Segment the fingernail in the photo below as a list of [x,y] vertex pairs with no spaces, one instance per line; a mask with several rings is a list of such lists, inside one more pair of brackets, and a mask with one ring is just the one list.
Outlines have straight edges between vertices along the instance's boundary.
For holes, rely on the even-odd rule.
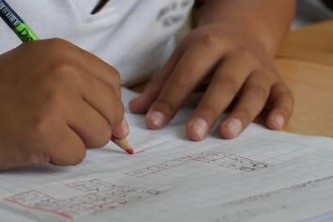
[[285,121],[283,116],[278,114],[278,115],[275,116],[273,120],[274,121],[274,125],[279,129],[281,129],[284,125]]
[[151,112],[150,111],[147,115],[147,117],[150,123],[155,127],[163,127],[164,121],[165,121],[165,117],[164,117],[163,113],[155,111]]
[[192,126],[190,126],[198,138],[196,139],[201,140],[207,135],[208,128],[208,125],[206,121],[204,119],[200,118],[194,120],[193,121],[190,125]]
[[242,129],[242,122],[238,119],[233,119],[228,122],[226,127],[230,134],[231,134],[233,138],[237,137],[240,133]]

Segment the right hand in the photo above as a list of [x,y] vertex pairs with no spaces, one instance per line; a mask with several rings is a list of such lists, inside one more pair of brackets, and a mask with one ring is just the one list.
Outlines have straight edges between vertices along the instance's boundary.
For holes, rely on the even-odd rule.
[[0,56],[0,169],[5,169],[49,162],[53,164],[65,166],[79,164],[84,158],[88,147],[103,147],[110,139],[112,134],[119,138],[125,137],[128,132],[127,124],[123,117],[124,111],[120,96],[120,83],[119,76],[116,70],[101,60],[89,53],[63,40],[57,39],[45,40],[25,43],[15,49]]

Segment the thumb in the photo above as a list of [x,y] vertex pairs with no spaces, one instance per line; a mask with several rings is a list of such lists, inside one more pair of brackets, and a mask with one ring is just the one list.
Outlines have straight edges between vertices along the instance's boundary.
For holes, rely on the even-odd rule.
[[120,123],[115,125],[114,127],[113,125],[112,132],[112,136],[116,137],[120,139],[122,139],[128,136],[129,132],[129,128],[128,123],[126,119],[123,119]]

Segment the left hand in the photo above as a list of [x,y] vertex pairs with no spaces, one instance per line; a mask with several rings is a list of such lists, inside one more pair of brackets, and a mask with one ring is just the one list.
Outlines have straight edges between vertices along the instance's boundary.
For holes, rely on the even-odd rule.
[[228,25],[220,23],[215,23],[196,28],[184,39],[159,74],[154,77],[148,84],[142,94],[130,102],[130,109],[136,113],[146,113],[146,126],[151,129],[158,129],[164,127],[173,117],[192,92],[205,80],[210,77],[209,85],[190,118],[186,127],[187,136],[194,141],[202,140],[208,134],[219,117],[236,98],[235,104],[229,114],[224,118],[219,127],[219,134],[224,138],[236,138],[265,108],[269,109],[264,125],[275,130],[282,129],[290,117],[293,109],[293,98],[291,92],[281,79],[273,64],[273,59],[256,37],[245,30],[240,30],[234,25]]

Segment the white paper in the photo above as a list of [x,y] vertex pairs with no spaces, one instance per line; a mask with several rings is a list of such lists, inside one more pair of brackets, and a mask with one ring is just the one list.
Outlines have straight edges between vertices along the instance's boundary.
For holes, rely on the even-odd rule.
[[[58,167],[47,165],[0,173],[0,221],[18,221],[22,222],[53,221],[107,222],[112,221],[122,222],[177,221],[219,222],[254,221],[323,221],[333,217],[333,139],[321,137],[310,137],[271,131],[253,123],[237,140],[223,140],[214,135],[201,142],[191,142],[186,139],[184,132],[184,124],[190,110],[183,110],[169,126],[162,130],[154,131],[145,129],[143,116],[131,114],[126,110],[126,117],[132,129],[128,139],[138,152],[134,155],[129,156],[110,142],[104,149],[88,151],[87,158],[82,164],[72,167]],[[127,90],[122,90],[125,103],[133,94]]]

